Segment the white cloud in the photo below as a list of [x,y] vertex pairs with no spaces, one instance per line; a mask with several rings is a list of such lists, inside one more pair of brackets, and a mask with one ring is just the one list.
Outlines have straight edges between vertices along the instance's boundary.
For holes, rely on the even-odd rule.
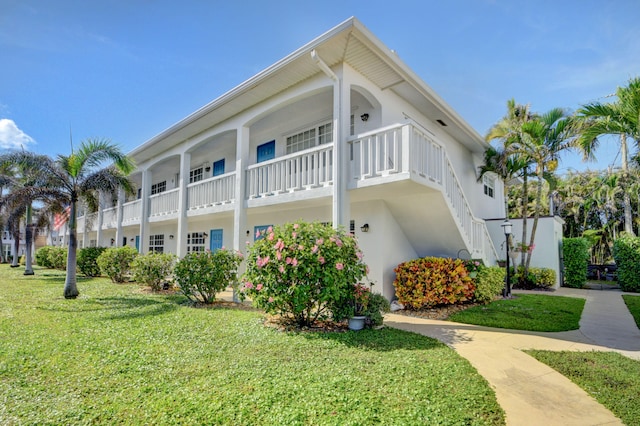
[[36,143],[35,140],[18,128],[14,121],[10,119],[2,118],[4,119],[0,119],[0,148],[7,149],[25,148],[29,145]]

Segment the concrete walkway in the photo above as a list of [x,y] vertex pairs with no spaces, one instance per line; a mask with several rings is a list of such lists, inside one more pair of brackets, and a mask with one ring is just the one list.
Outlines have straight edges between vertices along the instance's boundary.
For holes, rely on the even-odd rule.
[[470,362],[495,390],[498,402],[505,411],[507,425],[622,425],[621,421],[584,391],[561,374],[524,353],[522,349],[540,349],[558,351],[615,351],[635,359],[640,359],[640,332],[622,299],[620,290],[585,290],[561,288],[554,292],[545,294],[585,298],[586,302],[580,323],[580,329],[575,331],[546,333],[499,329],[443,321],[423,319],[389,313],[385,317],[385,325],[414,332],[438,339],[451,347]]

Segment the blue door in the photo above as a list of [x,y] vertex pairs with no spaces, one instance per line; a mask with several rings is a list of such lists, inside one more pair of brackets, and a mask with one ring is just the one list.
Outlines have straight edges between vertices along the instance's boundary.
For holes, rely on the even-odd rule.
[[140,236],[138,235],[136,235],[135,240],[135,247],[138,252],[140,252],[140,247],[139,249],[140,243]]
[[211,230],[210,231],[210,250],[212,253],[222,248],[223,246],[223,229],[213,229]]
[[257,161],[258,163],[270,160],[275,158],[275,140],[268,142],[258,146],[257,149]]
[[268,228],[274,226],[272,225],[259,225],[254,227],[254,241],[260,240],[266,236],[266,232]]
[[215,161],[213,164],[213,175],[211,176],[216,176],[221,175],[225,173],[225,159],[220,159],[222,160]]

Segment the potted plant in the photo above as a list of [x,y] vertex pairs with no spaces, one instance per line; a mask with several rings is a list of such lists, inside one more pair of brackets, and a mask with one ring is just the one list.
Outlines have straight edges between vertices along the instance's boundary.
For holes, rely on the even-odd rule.
[[348,326],[350,330],[360,330],[364,328],[367,317],[366,315],[371,296],[371,290],[361,283],[354,284],[353,293],[353,298],[352,302],[353,306],[353,315],[348,318]]

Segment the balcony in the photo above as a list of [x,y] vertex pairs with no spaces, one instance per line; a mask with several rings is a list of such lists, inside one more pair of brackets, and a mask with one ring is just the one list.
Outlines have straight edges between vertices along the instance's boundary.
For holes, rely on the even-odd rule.
[[122,221],[123,226],[139,224],[140,222],[142,212],[141,209],[141,200],[139,199],[137,200],[131,201],[123,204],[123,208]]
[[117,206],[112,208],[108,208],[103,210],[103,214],[102,229],[113,229],[117,227]]
[[333,144],[324,144],[316,147],[247,167],[247,196],[248,200],[287,193],[318,188],[329,187],[333,182]]
[[236,172],[229,173],[214,177],[195,183],[189,184],[187,188],[188,204],[189,211],[203,210],[203,213],[214,210],[220,206],[228,205],[234,202],[235,198],[235,188]]
[[179,198],[180,188],[174,189],[157,194],[151,195],[149,198],[149,219],[168,217],[166,216],[175,216],[179,211]]

